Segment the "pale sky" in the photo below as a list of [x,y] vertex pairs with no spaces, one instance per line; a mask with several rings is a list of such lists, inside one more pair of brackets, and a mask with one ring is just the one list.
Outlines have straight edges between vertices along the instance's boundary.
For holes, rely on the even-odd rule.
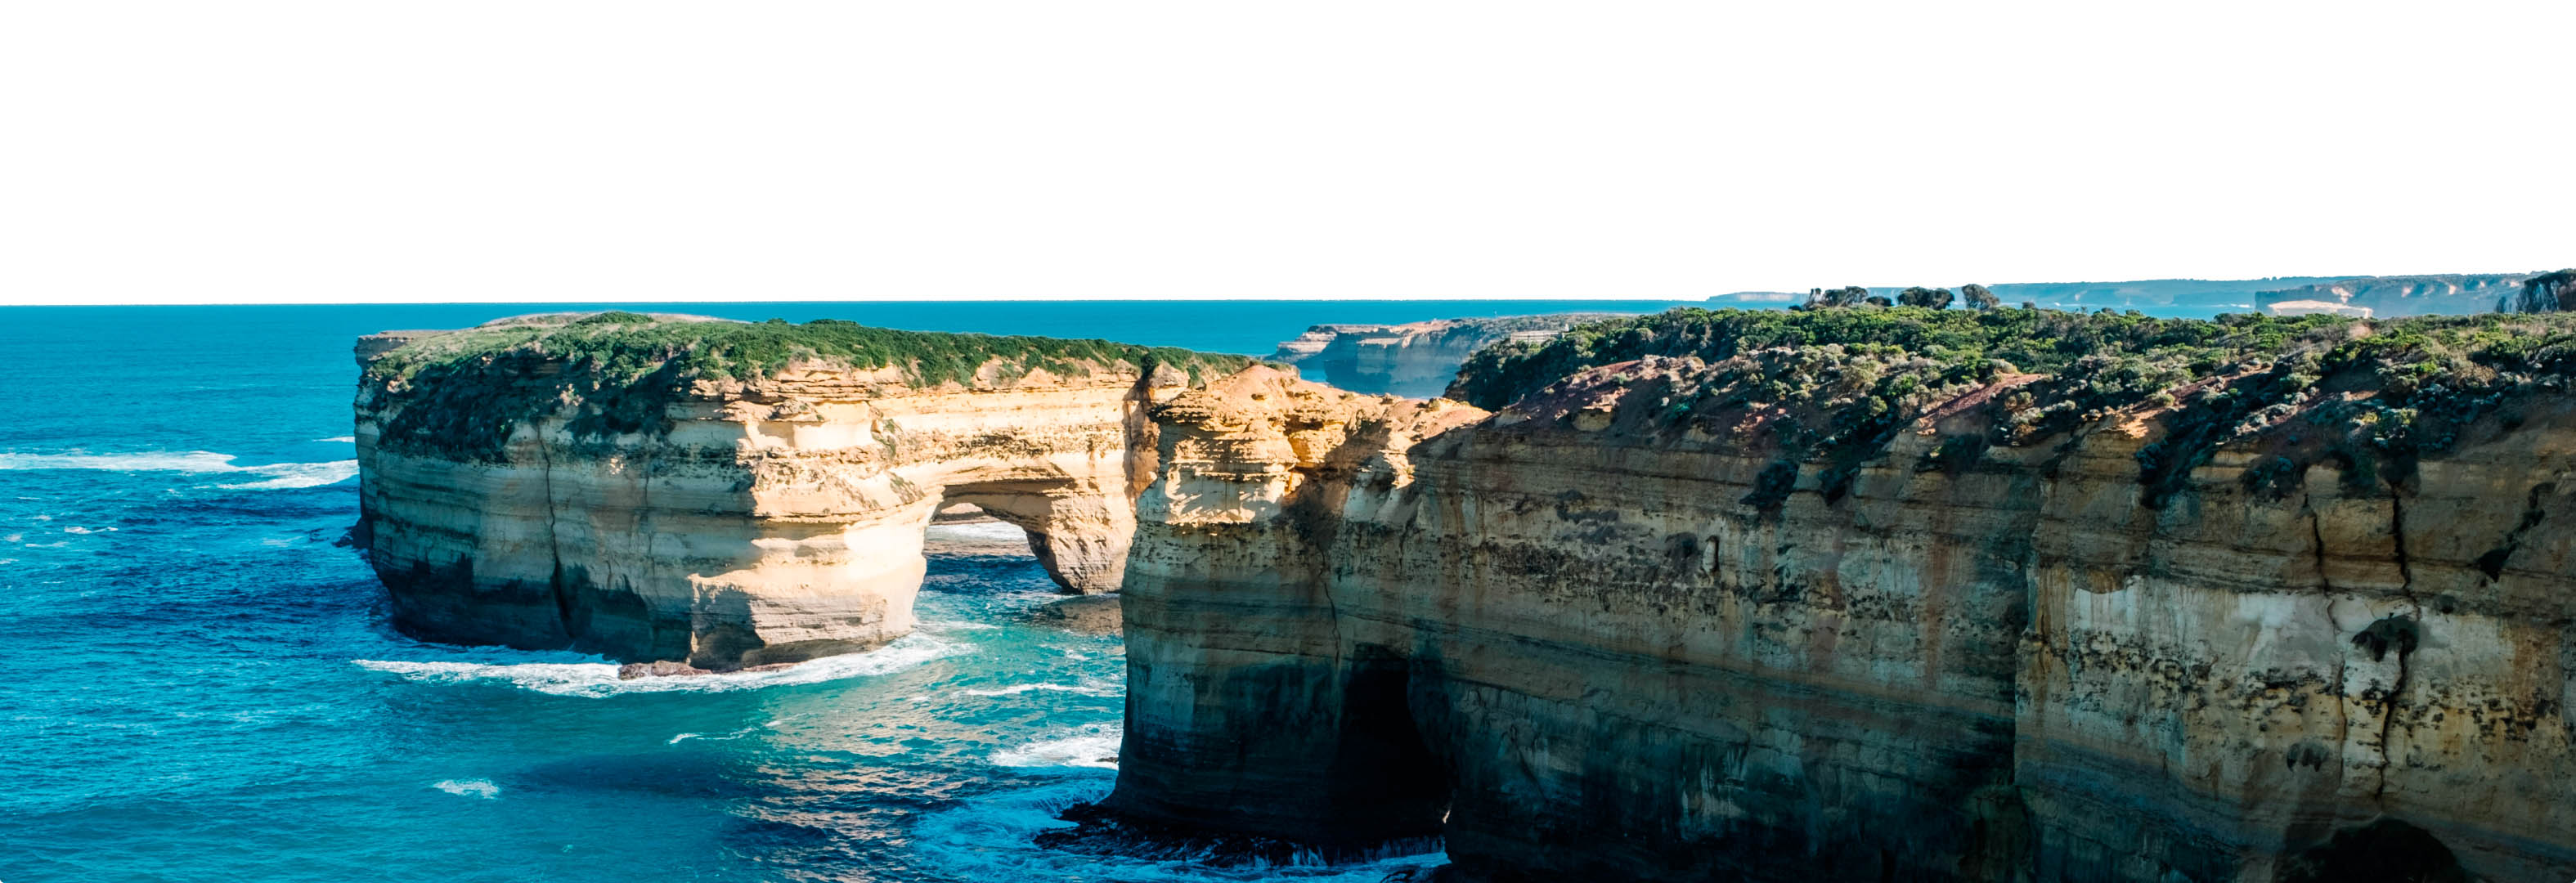
[[0,303],[56,303],[1073,298],[1698,298],[1735,290],[1828,286],[2537,270],[2576,264],[2576,129],[2564,35],[2576,31],[2576,3],[1953,3],[1047,2],[131,2],[77,0],[0,5]]

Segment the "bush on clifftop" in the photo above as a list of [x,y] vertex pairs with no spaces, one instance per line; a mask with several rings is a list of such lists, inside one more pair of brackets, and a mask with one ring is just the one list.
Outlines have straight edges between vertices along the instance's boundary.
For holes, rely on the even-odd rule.
[[861,370],[895,367],[906,381],[917,386],[974,385],[980,371],[1011,380],[1042,370],[1061,375],[1125,368],[1147,372],[1164,365],[1187,372],[1193,381],[1249,367],[1252,358],[1092,340],[893,330],[828,319],[794,325],[778,319],[757,323],[660,318],[628,312],[607,312],[583,316],[519,317],[419,340],[387,352],[367,365],[363,380],[402,400],[403,409],[384,431],[383,444],[475,458],[497,458],[516,423],[565,408],[575,409],[576,435],[603,435],[659,429],[664,408],[698,380],[746,380],[773,375],[795,360],[820,361]]
[[1990,428],[1960,449],[2033,443],[2130,409],[2156,415],[2165,433],[2139,454],[2149,502],[2159,504],[2222,444],[2256,439],[2268,457],[2247,479],[2279,493],[2311,464],[2334,461],[2349,480],[2370,484],[2406,480],[2420,455],[2448,448],[2479,419],[2518,420],[2522,403],[2538,390],[2563,390],[2576,372],[2576,316],[2488,315],[2371,322],[2331,316],[2228,315],[2215,320],[2163,319],[2129,313],[1991,309],[1956,311],[1896,306],[1888,309],[1772,311],[1682,309],[1579,326],[1551,342],[1500,345],[1471,356],[1450,394],[1482,407],[1500,408],[1587,369],[1650,357],[1698,359],[1708,367],[1654,391],[1664,425],[1712,430],[1756,425],[1784,457],[1855,469],[1931,408],[1987,386],[2010,382],[1981,407]]

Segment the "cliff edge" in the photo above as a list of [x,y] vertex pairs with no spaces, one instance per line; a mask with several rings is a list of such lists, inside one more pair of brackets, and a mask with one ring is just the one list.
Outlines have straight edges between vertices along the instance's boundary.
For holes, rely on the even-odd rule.
[[429,641],[583,650],[630,662],[669,662],[720,670],[869,649],[907,633],[922,571],[921,532],[939,507],[966,502],[1021,528],[1050,575],[1070,592],[1105,592],[1117,588],[1134,522],[1132,501],[1148,472],[1130,453],[1147,450],[1140,408],[1251,360],[1099,342],[892,331],[827,320],[798,325],[606,313],[518,317],[456,332],[397,332],[364,337],[356,348],[363,371],[355,404],[363,530],[371,563],[390,591],[396,627]]
[[1361,397],[1256,371],[1155,405],[1158,463],[1127,569],[1129,704],[1112,824],[1292,841],[1336,855],[1441,834],[1461,880],[2540,880],[2576,877],[2576,716],[2576,540],[2556,526],[2576,518],[2576,320],[2498,316],[2372,323],[2328,316],[2197,321],[2017,310],[1681,311],[1593,325],[1548,345],[1490,350],[1472,359],[1452,394],[1485,408]]

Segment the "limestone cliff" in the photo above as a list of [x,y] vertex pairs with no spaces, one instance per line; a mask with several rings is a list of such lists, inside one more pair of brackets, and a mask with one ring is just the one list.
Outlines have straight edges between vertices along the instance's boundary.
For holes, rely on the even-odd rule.
[[2358,277],[2261,292],[2255,297],[2258,306],[2278,316],[2325,312],[2363,317],[2390,318],[2429,315],[2463,315],[2505,311],[2521,294],[2525,281],[2536,274],[2442,274],[2415,276]]
[[1118,587],[1144,471],[1131,458],[1143,404],[1181,392],[1201,373],[1237,369],[1249,360],[1083,341],[894,332],[840,323],[733,323],[615,313],[510,319],[465,332],[374,335],[359,344],[363,376],[356,403],[363,520],[372,564],[391,592],[395,625],[427,640],[586,650],[633,662],[667,661],[720,670],[871,648],[907,633],[923,568],[922,531],[938,508],[966,502],[1024,529],[1046,570],[1070,592],[1107,592]]
[[1487,318],[1449,319],[1394,325],[1360,324],[1314,325],[1297,338],[1282,342],[1271,360],[1303,368],[1307,375],[1352,392],[1420,397],[1438,397],[1470,354],[1486,346],[1505,341],[1544,342],[1580,322],[1617,315],[1605,312]]
[[1468,880],[2065,880],[2566,879],[2576,876],[2576,679],[2575,400],[2576,322],[2430,320],[2377,327],[2326,317],[2209,323],[2003,310],[1974,315],[1878,310],[1655,317],[1578,342],[1471,364],[1459,393],[1501,410],[1359,397],[1256,371],[1158,405],[1159,472],[1144,496],[1125,589],[1130,667],[1128,730],[1113,807],[1127,823],[1288,839],[1340,850],[1443,832],[1456,874]]

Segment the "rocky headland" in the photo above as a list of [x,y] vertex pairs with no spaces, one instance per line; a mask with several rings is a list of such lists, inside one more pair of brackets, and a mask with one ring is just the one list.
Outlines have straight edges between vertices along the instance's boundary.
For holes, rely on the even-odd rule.
[[2174,320],[2106,313],[1861,307],[1788,311],[1680,310],[1475,350],[1441,400],[1358,394],[1238,359],[1109,344],[600,314],[363,342],[359,437],[369,548],[404,630],[433,639],[588,649],[638,663],[637,675],[761,666],[876,645],[904,632],[932,512],[965,501],[1028,530],[1042,563],[1071,591],[1124,591],[1047,614],[1076,629],[1124,621],[1129,690],[1117,788],[1046,843],[1181,857],[1353,858],[1444,842],[1456,880],[2552,880],[2576,877],[2576,543],[2576,316],[2513,315],[2374,321],[2327,315]]
[[1333,386],[1353,392],[1427,398],[1440,396],[1453,380],[1460,365],[1477,350],[1501,342],[1544,342],[1580,323],[1615,316],[1600,312],[1486,318],[1446,319],[1404,324],[1329,324],[1312,326],[1298,337],[1281,343],[1270,361],[1295,367]]
[[1472,404],[1359,396],[1257,369],[1155,405],[1157,474],[1143,495],[1123,593],[1131,678],[1117,790],[1052,840],[1079,848],[1173,836],[1355,856],[1387,843],[1442,835],[1463,880],[2559,880],[2576,876],[2576,679],[2576,482],[2576,320],[2500,316],[2370,323],[2329,316],[2194,321],[2014,310],[1683,311],[1594,325],[1554,343],[1489,349],[1470,361],[1451,394]]
[[906,634],[923,569],[922,532],[938,509],[967,503],[1023,529],[1046,571],[1070,593],[1108,592],[1118,587],[1134,522],[1132,500],[1150,473],[1142,407],[1249,364],[1251,359],[1088,341],[901,332],[830,321],[795,325],[607,313],[520,317],[458,332],[397,332],[363,338],[356,349],[363,369],[356,405],[363,536],[400,630],[432,641],[583,650],[642,665],[640,673],[733,670],[872,648]]
[[2425,315],[2458,315],[2512,311],[2511,305],[2520,297],[2525,282],[2538,274],[2451,274],[2412,276],[2360,277],[2258,293],[2257,305],[2276,315],[2329,313],[2367,318],[2392,318]]

